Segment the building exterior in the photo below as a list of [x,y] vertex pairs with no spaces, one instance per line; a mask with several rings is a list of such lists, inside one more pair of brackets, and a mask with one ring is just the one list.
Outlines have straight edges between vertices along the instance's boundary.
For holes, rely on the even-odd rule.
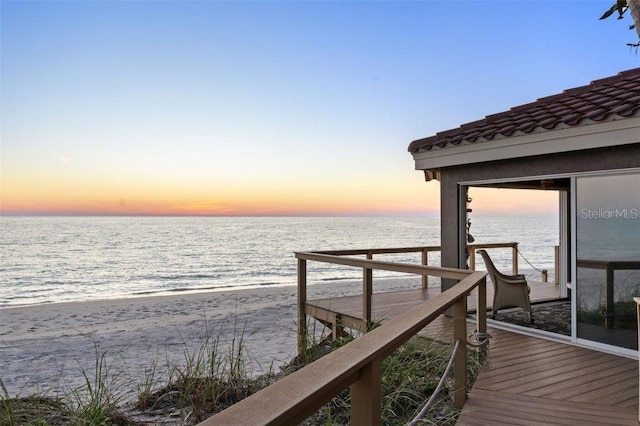
[[[558,216],[560,223],[559,278],[562,297],[570,297],[572,309],[572,343],[637,357],[637,321],[631,318],[627,308],[633,305],[633,296],[640,296],[640,67],[541,99],[410,143],[409,150],[415,160],[415,168],[424,172],[426,180],[438,179],[441,186],[441,227],[442,267],[467,267],[467,194],[470,187],[493,187],[553,191],[558,192]],[[603,317],[601,322],[588,317],[592,314]],[[454,284],[445,282],[443,288]]]

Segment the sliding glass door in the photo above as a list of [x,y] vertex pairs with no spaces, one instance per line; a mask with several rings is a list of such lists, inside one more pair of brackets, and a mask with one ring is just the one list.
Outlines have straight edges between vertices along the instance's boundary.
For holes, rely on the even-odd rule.
[[622,174],[579,177],[575,180],[576,271],[575,282],[575,311],[577,338],[628,349],[638,349],[636,306],[632,298],[640,296],[640,172]]

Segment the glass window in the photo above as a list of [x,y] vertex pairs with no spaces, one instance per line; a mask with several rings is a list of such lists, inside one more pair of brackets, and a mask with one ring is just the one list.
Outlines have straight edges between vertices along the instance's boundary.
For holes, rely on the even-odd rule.
[[636,306],[632,298],[640,295],[640,173],[619,175],[581,177],[576,179],[576,236],[577,270],[576,283],[577,337],[598,342],[631,349],[638,349]]

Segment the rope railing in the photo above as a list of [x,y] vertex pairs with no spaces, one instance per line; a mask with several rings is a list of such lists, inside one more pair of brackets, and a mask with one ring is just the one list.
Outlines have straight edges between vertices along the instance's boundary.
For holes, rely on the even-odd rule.
[[[509,243],[472,244],[468,244],[469,264],[469,268],[475,271],[476,261],[476,250],[481,249],[511,248],[512,252],[512,273],[515,275],[519,273],[518,260],[519,257],[523,259],[532,269],[538,272],[542,275],[542,281],[547,282],[548,276],[548,270],[536,267],[522,252],[519,248],[519,243],[515,242],[511,242]],[[555,245],[554,256],[554,263],[555,283],[558,284],[558,271],[559,267],[558,260],[559,247]]]
[[461,344],[461,340],[457,339],[453,348],[452,353],[444,372],[442,375],[436,388],[431,396],[420,411],[414,418],[407,426],[413,426],[417,425],[419,421],[423,418],[432,406],[443,388],[445,379],[447,378],[454,363],[455,356]]
[[[425,417],[426,413],[432,408],[444,385],[444,381],[449,375],[454,362],[455,356],[461,344],[461,339],[456,339],[450,358],[437,386],[432,394],[420,411],[407,426],[414,426],[418,424],[421,419]],[[468,336],[473,338],[475,342],[466,341],[466,344],[472,347],[479,348],[486,348],[488,345],[492,336],[489,333],[476,330]]]
[[542,270],[533,265],[524,255],[517,246],[516,249],[518,253],[526,263],[539,273],[544,274],[546,270]]

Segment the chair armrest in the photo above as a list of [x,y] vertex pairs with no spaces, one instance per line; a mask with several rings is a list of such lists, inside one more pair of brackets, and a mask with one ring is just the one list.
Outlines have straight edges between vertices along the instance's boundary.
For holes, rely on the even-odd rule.
[[527,283],[526,279],[508,277],[508,278],[499,277],[498,280],[503,283],[514,285],[522,285],[527,286]]
[[513,275],[508,275],[496,270],[496,275],[498,275],[500,279],[509,280],[522,280],[526,281],[526,279],[525,275],[521,274]]

